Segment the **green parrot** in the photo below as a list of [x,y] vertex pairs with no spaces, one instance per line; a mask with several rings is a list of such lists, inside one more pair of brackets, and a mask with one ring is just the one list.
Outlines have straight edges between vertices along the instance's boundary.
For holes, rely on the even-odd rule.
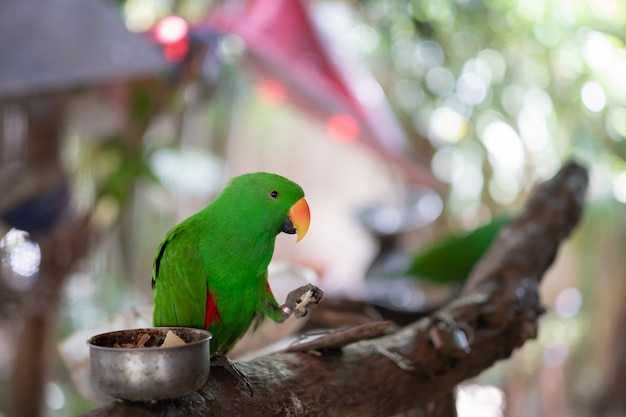
[[455,284],[464,282],[469,276],[474,267],[487,251],[501,230],[512,220],[513,216],[509,214],[503,214],[494,218],[488,223],[478,227],[469,232],[453,234],[426,247],[414,255],[406,274],[428,282],[440,284]]
[[283,321],[293,313],[298,317],[306,315],[308,305],[317,303],[324,292],[309,284],[291,292],[285,305],[279,305],[269,287],[267,269],[273,254],[276,236],[281,232],[297,235],[297,241],[303,238],[309,228],[310,212],[302,187],[277,174],[258,172],[234,177],[211,203],[170,230],[158,249],[153,265],[152,286],[154,290],[154,303],[153,324],[157,326],[178,326],[205,329],[212,333],[211,354],[226,354],[243,335],[254,321],[267,317],[277,322]]

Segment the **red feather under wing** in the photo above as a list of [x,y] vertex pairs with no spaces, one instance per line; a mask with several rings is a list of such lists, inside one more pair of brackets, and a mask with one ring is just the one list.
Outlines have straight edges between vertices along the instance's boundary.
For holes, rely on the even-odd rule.
[[216,303],[215,298],[208,290],[207,293],[207,300],[205,314],[204,327],[205,329],[216,322],[222,321],[221,320],[220,314]]

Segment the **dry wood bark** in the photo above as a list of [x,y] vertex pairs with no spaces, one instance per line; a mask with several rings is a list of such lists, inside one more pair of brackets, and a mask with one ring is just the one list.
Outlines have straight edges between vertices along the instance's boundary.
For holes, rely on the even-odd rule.
[[[581,216],[588,179],[586,170],[575,163],[569,163],[551,180],[538,187],[530,197],[523,212],[501,232],[493,246],[472,273],[460,297],[424,319],[380,337],[351,343],[340,349],[319,349],[317,354],[302,352],[286,352],[269,355],[237,365],[254,387],[253,398],[242,382],[218,366],[212,366],[211,373],[203,388],[196,393],[178,399],[153,403],[116,402],[84,414],[85,417],[166,416],[388,416],[421,406],[425,416],[433,405],[446,398],[457,384],[480,373],[499,360],[509,357],[514,350],[537,334],[537,319],[544,311],[537,292],[541,278],[556,256],[560,244],[573,230]],[[455,333],[468,338],[467,350],[444,340]],[[444,342],[436,348],[438,338]]]

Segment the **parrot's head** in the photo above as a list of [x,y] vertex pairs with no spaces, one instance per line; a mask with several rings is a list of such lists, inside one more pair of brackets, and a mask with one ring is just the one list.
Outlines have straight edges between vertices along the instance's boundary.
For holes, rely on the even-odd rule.
[[301,240],[307,232],[310,222],[310,211],[302,189],[299,185],[279,175],[262,172],[256,172],[242,175],[232,178],[223,192],[235,204],[238,215],[244,217],[240,219],[242,225],[258,226],[259,229],[266,229],[275,234],[282,232],[297,235],[297,241]]

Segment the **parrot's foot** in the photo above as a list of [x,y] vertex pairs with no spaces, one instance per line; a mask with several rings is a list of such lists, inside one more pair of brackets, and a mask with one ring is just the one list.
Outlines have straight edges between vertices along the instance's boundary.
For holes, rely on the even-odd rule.
[[318,304],[323,295],[323,291],[319,288],[311,284],[307,284],[292,291],[288,294],[286,302],[283,308],[285,312],[285,308],[290,311],[298,318],[305,317],[308,313],[308,308],[312,305]]
[[233,376],[237,379],[241,379],[245,384],[247,388],[250,392],[251,397],[255,396],[253,388],[248,379],[237,367],[233,361],[232,361],[226,356],[222,354],[216,354],[212,356],[212,359],[216,365],[223,368]]

